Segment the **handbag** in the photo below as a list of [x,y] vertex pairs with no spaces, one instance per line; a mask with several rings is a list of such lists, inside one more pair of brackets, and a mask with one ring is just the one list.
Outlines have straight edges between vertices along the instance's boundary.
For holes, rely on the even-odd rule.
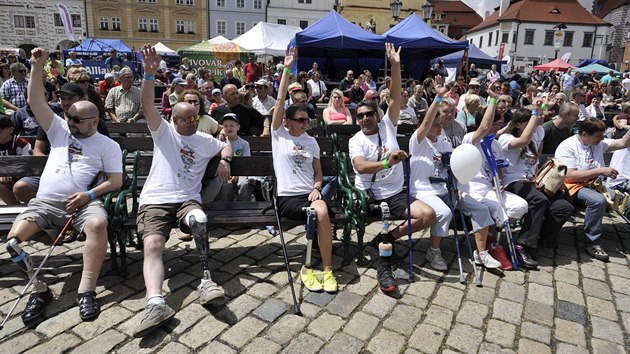
[[565,181],[565,177],[567,173],[567,167],[561,164],[560,161],[554,158],[549,158],[538,171],[534,178],[534,182],[537,188],[547,195],[549,196],[553,196],[564,187]]

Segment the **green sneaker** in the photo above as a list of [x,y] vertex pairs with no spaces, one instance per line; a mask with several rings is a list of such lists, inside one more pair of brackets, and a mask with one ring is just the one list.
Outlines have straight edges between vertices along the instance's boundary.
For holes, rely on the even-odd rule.
[[305,287],[310,291],[315,292],[322,291],[323,287],[319,279],[312,269],[307,268],[303,266],[300,272],[300,278]]
[[323,274],[323,280],[322,282],[324,291],[330,293],[334,293],[338,291],[338,285],[332,271],[327,271],[320,273]]

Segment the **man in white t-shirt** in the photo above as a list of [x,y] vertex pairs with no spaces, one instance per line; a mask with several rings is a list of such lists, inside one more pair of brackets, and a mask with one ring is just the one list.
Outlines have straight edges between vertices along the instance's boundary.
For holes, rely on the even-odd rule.
[[[400,163],[408,157],[405,151],[400,150],[396,137],[401,101],[400,48],[397,53],[391,44],[387,43],[386,48],[388,58],[391,64],[392,76],[391,102],[387,114],[380,120],[378,113],[378,107],[374,101],[363,101],[358,104],[356,117],[361,130],[349,140],[349,153],[356,176],[355,181],[356,187],[364,191],[369,189],[373,192],[377,206],[382,202],[387,202],[392,216],[406,218],[411,211],[411,223],[412,233],[426,228],[435,222],[435,213],[428,205],[412,197],[411,204],[408,208],[406,195],[403,191],[404,176],[403,167]],[[394,249],[390,252],[384,246],[407,234],[407,224],[406,222],[385,235],[380,234],[372,241],[372,245],[379,249],[381,261],[378,268],[378,281],[380,289],[388,294],[397,291],[397,285],[392,272]]]
[[257,96],[253,98],[253,108],[257,110],[261,115],[266,116],[270,115],[271,109],[275,106],[276,100],[268,94],[269,90],[269,83],[264,79],[259,79],[255,84],[255,88]]
[[143,337],[169,320],[175,315],[175,311],[166,304],[162,295],[162,287],[164,279],[164,266],[162,257],[173,223],[177,222],[180,229],[193,235],[200,256],[204,276],[198,288],[201,305],[219,302],[224,299],[224,291],[211,280],[208,264],[208,238],[206,226],[207,217],[201,206],[201,182],[209,160],[220,154],[221,158],[216,174],[223,183],[229,179],[232,148],[227,144],[215,139],[210,135],[197,131],[199,119],[198,108],[186,102],[177,103],[172,110],[172,125],[165,121],[152,103],[154,98],[155,73],[159,65],[160,58],[152,46],[146,44],[142,50],[143,67],[145,72],[141,90],[142,103],[146,108],[145,116],[154,144],[154,153],[150,171],[140,196],[137,223],[138,236],[142,238],[144,246],[144,277],[147,290],[147,306],[144,317],[133,333],[133,337]]
[[491,69],[487,74],[487,80],[489,83],[493,83],[500,79],[500,74],[501,73],[497,72],[497,68],[496,64],[492,64]]
[[555,152],[555,156],[561,163],[567,167],[567,173],[565,177],[565,184],[571,197],[579,204],[586,206],[586,210],[584,219],[585,249],[593,258],[606,262],[609,258],[607,253],[602,248],[600,239],[603,232],[602,220],[608,204],[604,195],[597,190],[596,184],[602,184],[601,180],[606,177],[616,179],[619,174],[615,168],[605,167],[603,154],[609,152],[630,147],[630,130],[620,139],[604,139],[604,134],[607,128],[606,123],[596,118],[586,118],[579,129],[579,133],[567,139],[560,144]]
[[622,87],[624,91],[623,93],[625,97],[630,97],[630,74],[628,73],[624,73],[623,78],[623,79],[621,82]]
[[[122,154],[117,143],[97,132],[99,117],[98,107],[88,101],[75,102],[67,111],[65,120],[54,113],[46,102],[43,82],[45,62],[48,58],[48,52],[40,47],[32,50],[32,77],[28,87],[28,102],[41,127],[46,131],[52,148],[43,172],[36,198],[31,199],[26,210],[17,217],[9,233],[7,247],[13,261],[32,277],[33,263],[29,256],[20,248],[19,242],[27,240],[42,230],[54,237],[72,214],[72,226],[87,236],[83,253],[83,270],[79,284],[77,301],[81,318],[86,321],[95,319],[101,311],[96,301],[96,284],[107,249],[107,226],[108,216],[99,197],[119,189],[122,185]],[[27,327],[34,328],[43,320],[45,307],[53,298],[52,292],[43,282],[34,277],[33,290],[21,318]],[[91,189],[100,172],[104,173],[107,179]]]

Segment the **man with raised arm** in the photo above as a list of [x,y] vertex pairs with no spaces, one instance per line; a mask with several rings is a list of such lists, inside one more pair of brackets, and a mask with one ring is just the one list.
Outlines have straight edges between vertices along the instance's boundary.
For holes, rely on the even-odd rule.
[[230,174],[230,164],[233,153],[230,145],[215,139],[211,135],[197,131],[200,116],[198,107],[185,102],[180,102],[173,106],[172,115],[173,125],[161,118],[160,114],[153,104],[154,96],[155,74],[159,66],[160,57],[152,46],[146,44],[142,49],[143,68],[145,72],[141,90],[141,98],[145,111],[145,116],[154,144],[154,153],[150,171],[140,196],[140,205],[137,218],[137,231],[144,244],[144,258],[143,271],[147,295],[147,305],[143,318],[133,332],[134,337],[142,337],[161,326],[175,315],[175,311],[166,304],[162,294],[162,287],[164,279],[164,266],[162,256],[174,222],[183,232],[192,234],[199,252],[204,275],[198,288],[201,305],[221,302],[224,298],[224,290],[211,280],[208,264],[208,236],[206,227],[207,219],[201,205],[201,182],[209,160],[220,154],[221,160],[217,169],[217,174],[223,183],[228,181]]
[[[86,321],[95,319],[101,311],[96,301],[96,284],[107,249],[107,226],[108,216],[99,197],[109,192],[118,190],[122,184],[122,156],[119,144],[97,132],[99,109],[90,101],[78,101],[69,108],[64,119],[54,113],[46,102],[43,82],[44,66],[48,58],[48,51],[36,47],[32,52],[32,78],[28,86],[28,103],[40,125],[48,134],[51,150],[43,172],[36,198],[31,199],[26,210],[18,216],[9,233],[7,247],[13,262],[18,264],[31,277],[35,268],[30,257],[20,248],[19,243],[28,239],[43,230],[54,237],[72,213],[76,213],[72,223],[73,227],[86,235],[83,257],[83,270],[79,284],[77,301],[81,318]],[[44,308],[53,299],[52,291],[42,282],[35,278],[33,290],[22,316],[22,320],[27,327],[33,328],[44,319]],[[106,181],[90,189],[100,171],[108,177]]]
[[[386,52],[391,65],[392,78],[391,93],[392,100],[385,116],[381,119],[378,114],[378,109],[374,101],[362,101],[358,104],[356,117],[361,130],[349,140],[349,153],[356,176],[355,185],[362,190],[371,190],[375,198],[375,204],[380,205],[381,201],[388,204],[391,214],[396,217],[407,217],[407,213],[411,212],[411,225],[413,233],[426,228],[435,223],[435,212],[426,204],[412,197],[409,209],[406,195],[403,191],[404,176],[403,167],[400,163],[408,157],[405,151],[400,150],[396,137],[401,103],[401,83],[400,50],[396,51],[391,43],[386,43]],[[378,271],[378,283],[381,290],[387,293],[396,292],[397,286],[392,267],[394,259],[392,255],[382,255]],[[381,233],[372,240],[372,245],[378,249],[380,243],[392,243],[397,239],[407,234],[407,223],[405,222],[384,237]]]

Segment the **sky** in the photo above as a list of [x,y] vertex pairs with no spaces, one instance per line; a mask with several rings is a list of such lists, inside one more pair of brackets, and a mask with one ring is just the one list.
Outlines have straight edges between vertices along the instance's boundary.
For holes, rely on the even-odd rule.
[[[461,0],[477,12],[483,19],[487,10],[492,13],[494,8],[499,6],[501,0]],[[592,6],[593,0],[578,0],[588,11],[592,11]]]

